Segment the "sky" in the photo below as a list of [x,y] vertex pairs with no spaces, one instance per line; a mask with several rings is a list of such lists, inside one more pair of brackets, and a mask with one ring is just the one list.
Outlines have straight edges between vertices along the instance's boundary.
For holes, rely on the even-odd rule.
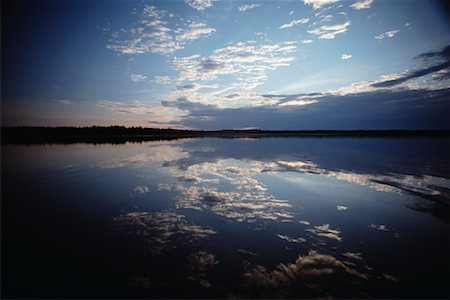
[[114,1],[2,1],[1,104],[1,126],[108,126],[113,125],[192,129],[239,129],[246,128],[303,130],[326,129],[450,129],[450,10],[448,2],[423,0],[350,0],[228,1],[216,0]]

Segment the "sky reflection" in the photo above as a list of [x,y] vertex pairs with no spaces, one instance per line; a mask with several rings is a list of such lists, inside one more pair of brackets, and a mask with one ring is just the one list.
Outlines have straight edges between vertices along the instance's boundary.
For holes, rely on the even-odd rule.
[[[76,145],[73,153],[70,146],[29,147],[30,152],[15,146],[7,146],[6,154],[11,158],[4,169],[18,185],[31,187],[33,182],[45,187],[51,181],[54,190],[44,190],[42,197],[55,197],[54,204],[68,198],[61,206],[87,217],[79,222],[72,216],[73,226],[82,228],[81,224],[94,224],[80,234],[88,236],[92,228],[103,222],[111,232],[109,240],[102,235],[105,242],[111,244],[106,253],[117,262],[110,266],[127,278],[116,286],[123,287],[126,295],[168,297],[237,298],[362,297],[444,296],[445,292],[444,278],[448,278],[448,212],[450,179],[440,163],[446,156],[424,156],[420,145],[417,153],[409,151],[406,155],[392,155],[393,147],[410,147],[412,140],[333,139],[337,153],[333,161],[324,156],[323,143],[331,143],[329,139],[283,139],[239,140],[200,139],[121,145]],[[7,188],[7,199],[25,199],[26,190]],[[19,162],[24,166],[23,173],[14,173],[9,170]],[[436,252],[431,258],[422,256],[430,249]],[[50,211],[41,200],[44,217]],[[349,152],[357,159],[352,160],[342,153]],[[18,223],[26,214],[14,216]],[[446,145],[448,141],[438,140],[433,143]],[[341,157],[346,163],[336,162]],[[174,286],[184,287],[179,292]],[[379,158],[373,161],[371,153]],[[21,201],[13,203],[19,208]],[[412,157],[416,163],[410,164]]]

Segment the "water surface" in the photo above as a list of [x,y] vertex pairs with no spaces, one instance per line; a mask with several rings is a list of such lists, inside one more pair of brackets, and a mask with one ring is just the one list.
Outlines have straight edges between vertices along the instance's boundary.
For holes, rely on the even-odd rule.
[[56,298],[178,298],[314,298],[318,297],[347,298],[449,298],[449,193],[450,189],[449,142],[448,138],[292,138],[230,139],[205,138],[112,145],[106,144],[36,145],[30,146],[10,145],[2,147],[2,291],[5,297]]

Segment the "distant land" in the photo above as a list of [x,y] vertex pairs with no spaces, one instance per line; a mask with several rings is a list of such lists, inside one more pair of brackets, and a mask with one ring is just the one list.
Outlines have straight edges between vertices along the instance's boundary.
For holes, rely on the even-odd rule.
[[7,127],[1,128],[1,144],[8,144],[76,143],[114,143],[139,142],[157,140],[165,140],[187,138],[218,137],[216,138],[254,138],[277,137],[387,137],[430,137],[443,136],[450,137],[450,130],[285,130],[281,131],[252,129],[246,130],[227,129],[215,131],[191,130],[149,128],[116,126],[104,127],[95,126],[91,127]]

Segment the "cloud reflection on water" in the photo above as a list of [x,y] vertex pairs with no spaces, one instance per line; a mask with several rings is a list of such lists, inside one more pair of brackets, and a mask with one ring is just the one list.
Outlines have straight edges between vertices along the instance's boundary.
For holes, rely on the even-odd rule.
[[[380,171],[366,172],[361,170],[329,168],[312,160],[273,155],[267,158],[255,158],[251,153],[234,157],[221,154],[213,147],[193,147],[188,143],[181,145],[175,144],[147,148],[149,152],[103,163],[103,167],[122,167],[128,165],[133,168],[153,164],[149,171],[154,173],[150,185],[157,187],[147,191],[144,184],[135,187],[135,192],[158,193],[170,196],[173,211],[167,210],[152,212],[132,212],[124,213],[115,219],[127,230],[142,237],[151,244],[152,254],[157,255],[178,247],[193,254],[187,256],[187,279],[206,290],[215,287],[216,283],[211,277],[210,270],[222,267],[220,253],[211,254],[206,251],[214,241],[206,239],[208,246],[204,248],[190,248],[194,241],[216,235],[218,239],[223,238],[224,225],[218,221],[224,218],[238,230],[260,230],[270,247],[279,247],[275,263],[267,264],[264,260],[264,249],[239,241],[233,250],[242,261],[239,265],[246,268],[242,273],[246,288],[260,288],[262,297],[335,296],[335,286],[339,285],[338,291],[353,290],[364,291],[365,284],[370,281],[382,281],[397,284],[401,279],[368,266],[359,247],[352,245],[355,241],[349,226],[357,224],[354,220],[339,221],[359,213],[360,208],[336,198],[334,187],[346,186],[367,193],[362,187],[372,190],[371,195],[375,198],[385,196],[374,192],[398,195],[392,199],[401,199],[399,195],[409,195],[402,199],[430,200],[437,205],[448,203],[447,190],[450,184],[448,179],[424,174],[397,173]],[[316,216],[305,215],[302,204],[314,206],[314,201],[327,203],[333,216],[319,221]],[[359,223],[361,232],[373,229],[392,232],[388,236],[398,238],[400,234],[389,229],[382,222],[396,228],[384,220],[376,220],[376,216],[365,224]],[[294,250],[308,254],[286,262],[287,254],[291,255]],[[193,224],[191,217],[208,222],[209,227]],[[284,188],[294,188],[295,193],[279,193]],[[277,226],[275,231],[266,231],[269,226]],[[365,297],[369,295],[362,292],[358,296]],[[279,189],[274,182],[283,185]],[[141,172],[150,172],[144,168]],[[242,296],[246,296],[244,287]],[[365,241],[357,240],[362,245]]]
[[[375,276],[370,274],[370,268],[363,264],[359,264],[361,258],[356,254],[352,256],[347,255],[347,258],[353,259],[353,262],[339,259],[329,254],[323,254],[311,249],[306,256],[299,256],[293,263],[280,263],[270,272],[265,266],[257,265],[252,267],[242,275],[249,286],[256,286],[267,289],[269,297],[292,297],[293,295],[310,295],[311,293],[322,296],[331,296],[336,285],[345,285],[339,287],[351,289],[353,285],[360,285]],[[295,293],[300,291],[300,294]]]
[[122,214],[114,219],[127,233],[134,234],[143,237],[151,246],[151,250],[153,254],[159,254],[170,247],[177,246],[177,243],[191,242],[196,239],[203,238],[216,234],[217,232],[211,228],[193,224],[187,221],[186,216],[169,211],[158,211],[153,213],[136,211]]

